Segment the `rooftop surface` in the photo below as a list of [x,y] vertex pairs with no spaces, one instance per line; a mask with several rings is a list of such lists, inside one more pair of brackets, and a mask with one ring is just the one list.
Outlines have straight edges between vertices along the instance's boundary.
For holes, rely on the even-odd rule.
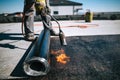
[[[85,23],[84,21],[78,20],[80,21],[59,21],[60,24],[62,29],[66,36],[68,45],[66,47],[62,47],[59,42],[59,38],[57,37],[51,37],[51,46],[50,50],[57,52],[58,51],[62,49],[63,49],[66,54],[70,59],[66,64],[62,64],[57,62],[55,58],[57,56],[55,55],[51,56],[51,70],[48,74],[48,75],[40,77],[32,77],[26,76],[24,72],[23,73],[22,65],[25,58],[25,53],[26,51],[29,47],[32,42],[26,41],[24,39],[21,32],[21,23],[8,23],[0,24],[0,79],[14,79],[18,78],[22,79],[23,78],[27,78],[31,80],[33,79],[37,80],[41,79],[42,80],[99,80],[97,79],[104,80],[119,80],[120,78],[120,58],[120,20],[113,20],[115,21],[107,20],[97,20],[93,21],[90,23]],[[36,36],[38,36],[43,28],[41,22],[35,22],[34,25],[35,32]],[[56,23],[52,22],[53,23],[53,27],[56,32],[58,32],[58,27]]]

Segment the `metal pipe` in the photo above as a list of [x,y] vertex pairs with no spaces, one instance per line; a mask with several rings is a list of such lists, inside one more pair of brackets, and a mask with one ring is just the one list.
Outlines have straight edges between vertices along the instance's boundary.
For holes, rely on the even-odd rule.
[[24,62],[23,67],[25,73],[30,76],[37,76],[46,75],[49,71],[50,67],[49,62],[49,53],[50,39],[50,30],[48,29],[44,29],[41,33],[37,39],[35,43],[32,47],[27,56]]

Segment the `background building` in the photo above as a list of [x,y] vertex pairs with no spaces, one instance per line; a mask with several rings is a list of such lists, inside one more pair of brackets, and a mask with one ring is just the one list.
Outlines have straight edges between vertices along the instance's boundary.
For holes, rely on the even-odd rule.
[[79,12],[78,11],[82,9],[82,3],[79,3],[67,0],[50,0],[51,10],[51,14],[54,15],[75,15]]

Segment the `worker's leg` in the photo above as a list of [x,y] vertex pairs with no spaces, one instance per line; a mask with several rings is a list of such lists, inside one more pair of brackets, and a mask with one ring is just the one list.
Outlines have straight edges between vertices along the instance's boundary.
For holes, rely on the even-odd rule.
[[[51,33],[51,35],[53,35],[53,36],[58,36],[59,34],[56,33],[53,28],[52,29],[51,16],[49,16],[48,14],[44,14],[45,15],[41,14],[41,17],[43,21],[45,21],[43,22],[44,28],[47,28],[50,29],[50,33]],[[48,26],[45,25],[46,23]],[[45,23],[44,22],[45,22]]]
[[[24,20],[24,25],[25,35],[25,39],[28,40],[34,40],[34,4],[29,4],[25,6],[24,7],[25,11],[24,9],[24,17],[25,15]],[[28,6],[29,6],[29,7],[28,8]]]
[[[45,0],[45,2],[37,2],[36,5],[36,15],[41,15],[41,16],[43,23],[44,28],[48,28],[50,31],[52,36],[53,35],[59,35],[57,34],[56,34],[52,27],[51,18],[52,17],[48,14],[50,14],[49,1],[50,0]],[[46,3],[45,5],[41,5],[45,3]]]
[[24,25],[25,35],[25,39],[28,40],[34,40],[34,16],[32,15],[30,16],[25,16],[24,21]]

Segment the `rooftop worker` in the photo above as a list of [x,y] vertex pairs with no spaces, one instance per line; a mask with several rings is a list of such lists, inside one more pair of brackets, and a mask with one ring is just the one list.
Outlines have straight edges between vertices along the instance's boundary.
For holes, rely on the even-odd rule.
[[[25,31],[25,39],[28,40],[34,40],[34,27],[33,29],[34,23],[33,25],[34,21],[34,12],[35,10],[33,9],[36,9],[36,15],[41,15],[41,17],[44,22],[43,25],[44,23],[44,28],[49,28],[51,33],[51,35],[57,35],[52,28],[52,25],[50,21],[51,21],[51,17],[49,16],[50,12],[49,0],[25,0],[24,11],[24,25],[25,29],[24,27]],[[46,27],[47,24],[48,27]]]

